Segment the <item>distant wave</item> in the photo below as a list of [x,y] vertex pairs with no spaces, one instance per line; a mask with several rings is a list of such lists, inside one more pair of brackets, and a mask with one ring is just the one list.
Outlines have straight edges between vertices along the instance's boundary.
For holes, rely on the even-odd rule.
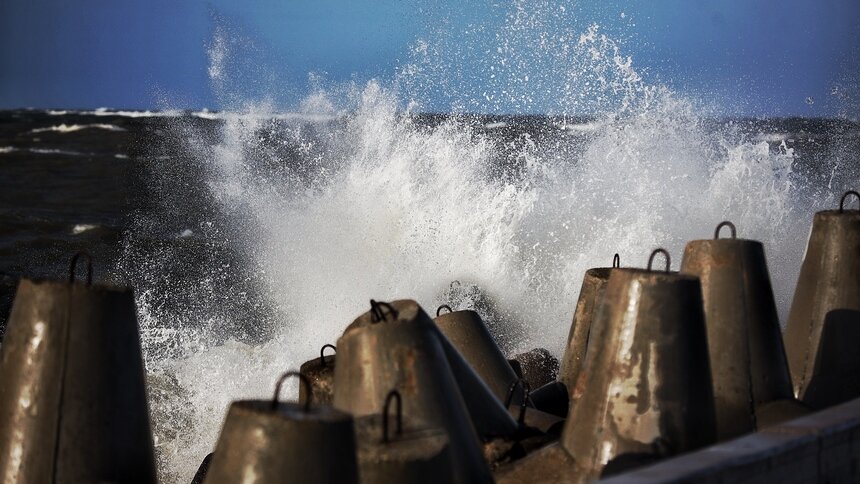
[[504,122],[493,122],[485,124],[485,129],[493,129],[504,128],[508,126],[508,123]]
[[98,225],[90,224],[76,224],[72,229],[71,233],[74,235],[77,235],[93,229],[98,228]]
[[55,149],[51,148],[31,148],[27,150],[31,153],[38,154],[65,155],[66,156],[90,156],[94,154],[90,153],[86,153],[68,150]]
[[[71,150],[67,150],[52,148],[19,148],[11,146],[0,146],[0,154],[7,154],[17,152],[25,152],[40,155],[56,155],[77,157],[86,156],[103,156],[102,154],[96,153],[80,152]],[[117,158],[127,158],[127,155],[113,155]]]
[[251,113],[241,113],[226,111],[215,111],[204,110],[192,112],[191,115],[199,118],[212,120],[243,119],[283,120],[290,121],[296,121],[316,123],[324,123],[337,119],[341,116],[337,114],[311,113],[290,112],[280,113],[263,113],[259,114]]
[[155,111],[145,110],[141,111],[129,110],[110,110],[112,109],[102,107],[92,111],[83,111],[79,113],[97,116],[117,116],[133,118],[150,117],[176,117],[182,115],[182,111],[176,110]]
[[192,115],[199,118],[213,120],[222,119],[222,114],[218,112],[211,111],[204,109],[205,110],[193,112]]
[[61,124],[60,125],[34,129],[29,132],[32,134],[47,132],[54,132],[67,133],[74,132],[86,129],[99,129],[111,131],[127,131],[123,128],[109,124],[83,124],[85,125],[73,124],[69,125]]
[[113,116],[133,118],[166,117],[175,117],[190,116],[210,120],[222,120],[240,117],[247,119],[251,118],[309,122],[322,123],[331,121],[340,118],[340,114],[289,112],[281,113],[264,113],[256,115],[252,113],[240,113],[228,111],[212,111],[205,109],[199,111],[167,110],[160,111],[142,110],[116,110],[103,107],[93,110],[47,110],[47,114],[54,116],[72,115],[93,116]]
[[47,114],[54,116],[77,115],[104,116],[115,116],[135,118],[146,117],[176,117],[182,115],[182,111],[176,110],[157,111],[143,110],[113,110],[109,108],[102,107],[94,110],[46,110]]

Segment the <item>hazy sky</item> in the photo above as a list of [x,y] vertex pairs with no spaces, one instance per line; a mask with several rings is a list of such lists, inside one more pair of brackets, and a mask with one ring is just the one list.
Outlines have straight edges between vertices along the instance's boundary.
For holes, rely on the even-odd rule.
[[[0,5],[0,108],[26,107],[223,108],[236,100],[269,97],[282,108],[292,108],[308,91],[308,72],[318,72],[329,84],[350,80],[362,83],[373,77],[389,83],[404,66],[416,60],[415,51],[429,45],[434,74],[420,79],[426,109],[447,110],[455,97],[474,99],[487,92],[489,66],[504,65],[520,84],[510,101],[496,97],[492,103],[472,102],[472,110],[547,112],[554,109],[548,99],[560,96],[564,65],[577,59],[561,56],[548,63],[545,40],[558,43],[567,34],[579,35],[594,23],[616,43],[647,83],[661,83],[730,115],[837,115],[860,85],[860,0],[677,0],[623,1],[399,0],[268,0],[255,2],[235,0],[75,0],[1,0]],[[513,54],[499,54],[505,44]],[[506,61],[516,61],[515,74]]]

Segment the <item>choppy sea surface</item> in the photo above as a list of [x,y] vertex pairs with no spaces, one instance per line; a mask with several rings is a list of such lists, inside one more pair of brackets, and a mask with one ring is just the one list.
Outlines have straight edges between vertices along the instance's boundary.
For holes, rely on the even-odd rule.
[[345,113],[289,114],[250,110],[234,112],[0,111],[0,275],[5,288],[1,302],[8,307],[11,286],[17,277],[66,277],[70,255],[83,248],[94,256],[96,281],[134,285],[150,387],[150,402],[162,481],[186,481],[213,446],[229,400],[269,395],[276,375],[312,357],[365,309],[368,299],[414,298],[430,310],[443,303],[478,309],[508,352],[542,346],[560,356],[584,270],[609,264],[617,251],[624,266],[643,266],[652,248],[667,247],[677,270],[685,241],[712,236],[714,225],[727,218],[737,224],[739,236],[764,241],[780,314],[785,318],[814,211],[834,207],[844,190],[859,187],[860,124],[840,119],[732,119],[699,117],[691,107],[669,100],[639,111],[597,117],[444,115],[404,113],[378,85],[366,86],[356,109]]

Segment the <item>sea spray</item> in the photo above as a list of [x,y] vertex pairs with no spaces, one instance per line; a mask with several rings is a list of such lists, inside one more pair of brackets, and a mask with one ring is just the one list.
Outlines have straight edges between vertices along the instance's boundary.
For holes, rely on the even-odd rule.
[[[805,240],[797,232],[808,225],[809,206],[793,202],[798,189],[791,173],[797,154],[788,145],[759,141],[730,123],[714,122],[700,115],[696,105],[666,88],[647,85],[612,41],[592,25],[578,36],[564,35],[593,61],[590,74],[614,106],[579,123],[568,111],[543,122],[524,119],[485,129],[477,116],[421,117],[403,106],[421,106],[397,89],[405,85],[402,77],[391,87],[377,80],[332,91],[319,87],[302,104],[321,118],[286,117],[265,104],[246,103],[219,115],[220,124],[213,137],[179,119],[174,128],[185,149],[160,177],[158,189],[171,190],[172,215],[185,203],[202,207],[185,211],[195,235],[182,239],[199,258],[194,265],[173,251],[141,249],[139,239],[130,238],[125,268],[140,266],[132,275],[138,294],[162,478],[166,481],[186,481],[215,443],[227,404],[233,399],[268,396],[277,375],[315,356],[324,343],[334,343],[345,326],[366,309],[368,299],[416,298],[428,311],[455,298],[457,307],[481,310],[506,348],[515,351],[543,345],[558,355],[565,341],[582,274],[590,266],[608,266],[617,251],[624,266],[644,266],[650,250],[661,245],[672,253],[676,270],[686,240],[709,237],[717,223],[727,218],[737,224],[740,236],[765,242],[779,308],[784,316]],[[140,222],[149,231],[178,222],[170,217]],[[217,74],[223,77],[225,56],[218,55]],[[177,265],[184,274],[168,274]],[[452,293],[460,285],[471,289]]]

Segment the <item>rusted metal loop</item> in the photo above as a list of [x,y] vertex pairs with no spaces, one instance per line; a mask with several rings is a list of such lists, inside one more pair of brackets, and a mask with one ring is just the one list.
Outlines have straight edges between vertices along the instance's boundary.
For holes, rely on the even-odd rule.
[[[839,209],[839,213],[842,213],[844,210],[844,205],[846,198],[850,195],[854,195],[860,202],[860,193],[857,193],[859,192],[852,190],[848,190],[842,197],[840,203]],[[860,206],[858,206],[858,210],[860,210]]]
[[665,268],[665,272],[670,272],[671,261],[669,253],[663,248],[658,248],[653,251],[650,256],[648,261],[647,270],[651,271],[653,262],[657,254],[663,254],[665,258],[666,263]]
[[620,255],[617,253],[615,253],[613,257],[612,268],[620,268]]
[[436,315],[437,317],[440,316],[441,312],[443,309],[447,309],[449,314],[453,312],[452,308],[448,305],[442,305],[437,308]]
[[371,308],[371,323],[377,323],[386,319],[386,314],[382,311],[383,308],[387,309],[392,318],[392,321],[396,320],[398,316],[398,313],[391,304],[384,302],[376,301],[372,299],[370,300]]
[[724,221],[717,225],[714,234],[714,239],[719,239],[720,232],[723,227],[729,227],[731,236],[732,239],[736,239],[737,232],[735,226],[732,222],[728,221]]
[[524,397],[524,401],[528,399],[530,395],[530,387],[528,382],[524,379],[518,378],[511,383],[505,403],[505,408],[509,407],[512,401],[514,393],[516,389],[517,385],[521,385],[523,389]]
[[330,344],[326,344],[321,347],[320,354],[321,364],[324,368],[326,366],[325,355],[324,357],[324,352],[326,348],[330,348],[336,353],[337,350],[335,345]]
[[518,416],[518,421],[521,425],[524,421],[527,403],[530,398],[530,386],[526,380],[519,378],[517,380],[513,381],[509,388],[508,394],[505,403],[505,409],[509,408],[512,402],[514,393],[518,385],[521,385],[523,396],[520,407],[520,412]]
[[389,412],[390,404],[393,399],[396,399],[396,435],[402,435],[402,398],[400,394],[397,390],[391,390],[386,397],[383,408],[382,423],[383,421],[383,442],[387,443],[390,441],[389,434]]
[[286,379],[292,376],[298,377],[301,383],[305,388],[307,396],[304,406],[304,410],[305,412],[309,411],[312,398],[312,387],[309,379],[304,375],[296,371],[290,371],[283,374],[277,381],[271,406],[273,411],[277,408],[279,401],[279,396],[282,385]]
[[525,381],[522,379],[517,379],[513,381],[509,387],[508,393],[505,402],[505,407],[507,408],[509,407],[513,397],[514,392],[516,388],[516,387],[519,383]]
[[92,283],[92,276],[93,272],[92,263],[93,261],[91,255],[84,251],[80,251],[75,254],[72,258],[70,263],[69,274],[69,283],[74,283],[75,279],[77,264],[81,257],[85,257],[87,260],[87,266],[86,285],[91,287]]

